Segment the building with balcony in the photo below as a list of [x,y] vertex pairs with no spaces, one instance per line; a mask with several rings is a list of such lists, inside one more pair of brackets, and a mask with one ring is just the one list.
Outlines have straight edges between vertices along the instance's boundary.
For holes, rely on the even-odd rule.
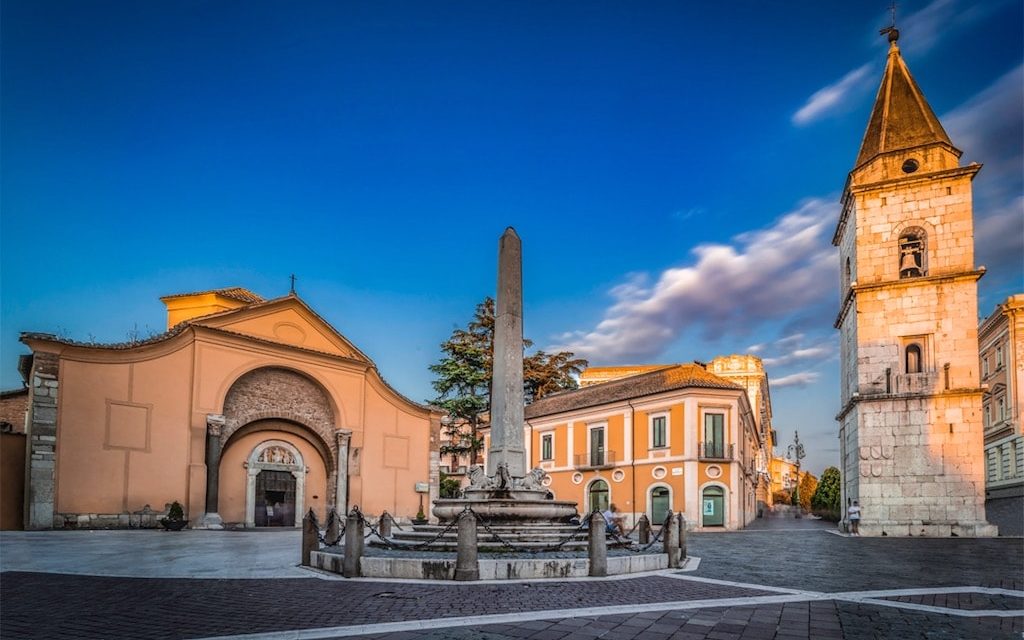
[[[767,493],[767,443],[758,415],[744,385],[711,371],[712,365],[694,363],[645,367],[624,367],[622,375],[605,366],[598,371],[603,381],[595,383],[588,377],[589,368],[581,377],[581,389],[544,396],[525,408],[528,465],[542,468],[548,474],[544,482],[559,500],[577,500],[581,512],[604,509],[615,502],[631,527],[643,513],[656,525],[664,520],[667,510],[683,511],[691,528],[712,529],[740,529],[757,516],[759,484],[764,482]],[[719,365],[727,369],[727,357]]]
[[1024,394],[1024,293],[1008,297],[992,314],[981,322],[978,333],[981,379],[984,391],[982,409],[986,471],[986,511],[991,522],[1000,526],[1000,530],[1006,535],[1022,535],[1024,527],[1024,410],[1020,401]]

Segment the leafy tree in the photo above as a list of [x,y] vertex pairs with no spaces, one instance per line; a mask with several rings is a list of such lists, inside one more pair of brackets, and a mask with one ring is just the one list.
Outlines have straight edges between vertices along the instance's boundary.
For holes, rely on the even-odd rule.
[[458,498],[461,490],[461,485],[458,479],[453,478],[442,472],[440,475],[439,490],[439,494],[441,498]]
[[444,426],[448,443],[442,446],[440,452],[445,455],[469,455],[471,464],[477,464],[477,454],[484,444],[478,433],[482,417],[489,409],[489,391],[491,380],[494,310],[494,302],[489,298],[477,306],[473,319],[466,329],[456,328],[450,338],[441,345],[443,356],[439,362],[430,366],[430,371],[437,376],[431,385],[439,396],[431,402],[446,411],[449,417]]
[[823,474],[811,499],[811,506],[814,511],[823,511],[833,515],[838,516],[841,506],[841,475],[839,470],[833,465],[824,470]]
[[576,377],[588,366],[588,361],[580,358],[575,358],[573,353],[564,351],[553,354],[549,354],[542,350],[538,350],[535,354],[524,358],[524,390],[526,402],[529,403],[551,393],[578,388]]
[[799,486],[799,499],[800,505],[803,509],[810,510],[812,497],[816,490],[818,483],[817,479],[807,471],[801,474]]
[[[473,317],[466,328],[456,328],[449,339],[440,345],[444,356],[438,363],[430,366],[430,371],[437,376],[432,384],[439,396],[431,403],[448,411],[449,420],[444,427],[449,443],[441,447],[441,454],[457,456],[468,453],[471,465],[477,464],[477,455],[484,444],[477,431],[490,410],[490,391],[493,367],[493,350],[495,319],[495,301],[488,296],[476,308]],[[577,388],[576,376],[589,364],[585,359],[575,358],[573,353],[564,351],[551,354],[540,350],[524,358],[524,395],[527,403],[557,391]],[[524,348],[532,347],[532,341],[524,338]]]

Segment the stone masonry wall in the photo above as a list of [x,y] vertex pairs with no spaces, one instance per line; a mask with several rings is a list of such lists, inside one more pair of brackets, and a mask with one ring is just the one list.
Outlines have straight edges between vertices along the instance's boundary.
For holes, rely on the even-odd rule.
[[980,406],[978,394],[927,396],[865,401],[858,404],[859,440],[856,452],[859,496],[864,510],[863,530],[866,535],[908,535],[921,536],[975,535],[984,521],[984,489],[983,460],[980,454]]
[[47,529],[64,524],[55,522],[54,503],[56,446],[59,387],[59,359],[57,355],[46,353],[35,353],[30,380],[27,476],[26,482],[25,527],[30,530]]
[[342,426],[336,424],[334,413],[327,395],[319,385],[301,374],[282,368],[261,368],[245,374],[233,384],[226,397],[224,407],[225,424],[221,437],[222,446],[240,428],[256,420],[273,418],[290,420],[306,427],[322,440],[322,444],[329,456],[328,461],[327,495],[329,504],[335,504],[337,475],[337,456],[335,430]]

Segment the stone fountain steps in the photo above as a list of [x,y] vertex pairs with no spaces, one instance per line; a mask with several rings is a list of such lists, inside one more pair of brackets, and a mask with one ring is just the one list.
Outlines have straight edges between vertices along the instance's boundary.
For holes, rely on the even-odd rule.
[[[498,537],[478,526],[478,547],[485,550],[500,551],[507,549],[497,537],[518,548],[536,550],[552,547],[572,536],[571,540],[567,541],[558,548],[566,551],[585,550],[588,545],[588,533],[586,529],[581,530],[576,525],[539,525],[527,526],[495,525],[489,527]],[[439,537],[446,528],[441,525],[415,525],[412,531],[393,530],[390,542],[397,547],[412,547],[434,540],[429,546],[429,550],[446,551],[453,551],[457,549],[457,528],[454,527]],[[608,546],[616,546],[611,539]]]

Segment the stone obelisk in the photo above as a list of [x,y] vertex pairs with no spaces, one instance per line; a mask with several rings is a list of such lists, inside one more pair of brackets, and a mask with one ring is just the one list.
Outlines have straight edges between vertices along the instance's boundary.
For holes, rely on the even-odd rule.
[[526,474],[526,462],[524,444],[523,335],[522,272],[522,254],[520,238],[512,227],[508,227],[499,240],[498,274],[493,356],[493,369],[491,395],[491,437],[487,460],[487,475],[493,477],[498,473],[498,466],[504,461],[511,477],[520,478]]

